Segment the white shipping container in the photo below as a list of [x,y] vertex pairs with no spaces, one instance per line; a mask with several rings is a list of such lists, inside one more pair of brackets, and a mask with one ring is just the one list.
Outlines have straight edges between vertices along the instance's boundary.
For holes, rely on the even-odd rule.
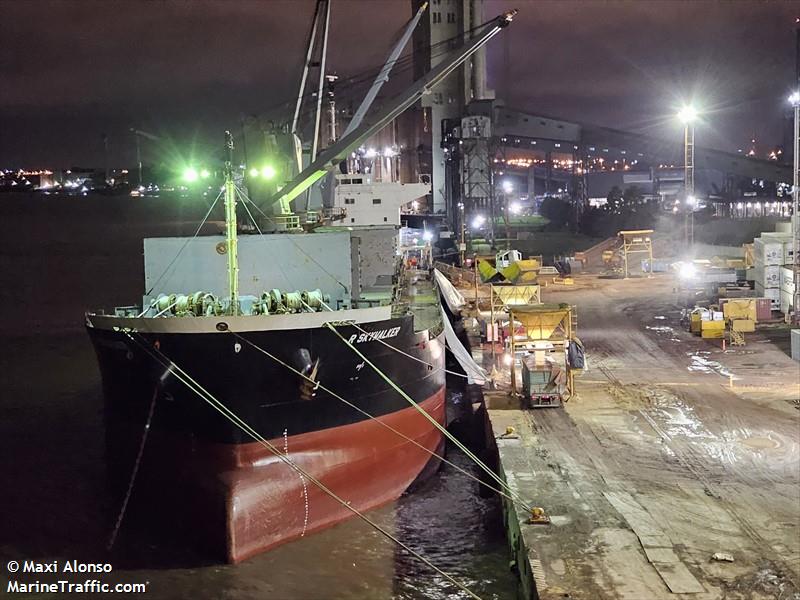
[[755,290],[758,297],[762,297],[770,299],[773,310],[780,310],[780,289],[776,287],[770,288],[766,288],[762,286],[756,281]]
[[793,293],[794,289],[794,275],[792,267],[784,266],[780,268],[780,289],[788,292]]
[[791,221],[786,221],[784,222],[779,222],[775,223],[775,233],[791,234],[792,230],[792,226]]
[[771,265],[767,266],[755,266],[755,277],[754,281],[758,283],[765,288],[769,288],[773,287],[777,288],[781,287],[780,284],[781,267],[777,265]]
[[793,305],[793,294],[782,290],[780,292],[780,311],[785,314],[788,314]]
[[784,247],[783,240],[774,240],[762,238],[754,238],[754,262],[756,266],[760,265],[764,266],[771,265],[782,265],[784,258]]
[[783,265],[790,265],[794,264],[794,254],[793,243],[790,239],[790,241],[784,243],[784,256]]

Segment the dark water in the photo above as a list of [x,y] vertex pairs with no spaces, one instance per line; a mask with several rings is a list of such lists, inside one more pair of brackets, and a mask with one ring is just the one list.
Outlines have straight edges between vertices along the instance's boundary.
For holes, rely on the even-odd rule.
[[[120,504],[108,493],[99,374],[80,316],[86,308],[129,304],[138,298],[142,287],[141,238],[151,235],[179,235],[195,229],[197,216],[205,207],[174,206],[158,200],[133,202],[127,199],[3,197],[0,204],[7,239],[0,251],[0,300],[5,308],[0,319],[0,587],[6,594],[9,560],[111,562],[114,572],[100,577],[104,582],[147,583],[147,598],[250,599],[452,599],[466,597],[357,518],[234,566],[214,564],[148,528],[150,514],[125,520],[112,554],[104,550]],[[369,513],[370,517],[486,599],[509,600],[515,598],[516,582],[508,567],[508,555],[501,525],[499,501],[480,497],[476,483],[446,465],[432,479],[393,504]],[[54,581],[51,575],[21,574],[19,582]],[[451,450],[447,456],[459,465],[470,466],[463,456]],[[61,576],[73,582],[86,580],[87,576]],[[152,521],[158,520],[158,506],[152,506]]]
[[[10,560],[70,560],[111,562],[114,572],[100,577],[105,582],[147,582],[148,598],[215,598],[333,599],[392,598],[409,600],[466,598],[465,594],[357,518],[281,547],[235,566],[214,564],[148,526],[149,514],[125,521],[111,555],[104,548],[119,506],[107,490],[100,391],[91,349],[82,334],[3,338],[5,349],[13,348],[0,359],[3,376],[3,419],[0,423],[0,487],[3,491],[0,530],[0,567]],[[508,553],[502,528],[499,499],[480,497],[477,483],[446,464],[438,473],[396,502],[368,514],[375,521],[485,599],[508,600],[515,598],[516,582],[508,567]],[[477,471],[460,451],[448,448],[448,459],[477,475]],[[29,574],[18,577],[19,581],[53,581],[53,577]],[[8,574],[3,567],[0,577],[5,592]],[[71,581],[82,581],[85,577],[61,576]]]

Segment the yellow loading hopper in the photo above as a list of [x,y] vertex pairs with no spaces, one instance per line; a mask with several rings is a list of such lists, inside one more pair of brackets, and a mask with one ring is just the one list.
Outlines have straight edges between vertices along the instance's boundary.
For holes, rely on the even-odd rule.
[[502,279],[502,276],[488,260],[479,258],[477,260],[477,269],[481,278],[482,282],[486,283],[498,281]]
[[540,287],[537,285],[498,285],[496,284],[492,286],[492,292],[495,297],[500,300],[502,306],[516,307],[521,305],[540,304]]
[[516,307],[512,308],[514,320],[519,321],[525,329],[528,340],[571,339],[571,306],[564,304],[543,304],[532,306]]
[[506,280],[516,284],[533,284],[537,282],[538,273],[541,267],[541,260],[534,258],[529,258],[511,263],[508,267],[504,268],[500,272]]

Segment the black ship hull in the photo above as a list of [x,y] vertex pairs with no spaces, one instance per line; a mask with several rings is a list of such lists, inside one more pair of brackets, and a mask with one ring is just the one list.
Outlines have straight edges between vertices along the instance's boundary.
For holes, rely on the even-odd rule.
[[[123,475],[129,473],[155,396],[155,405],[148,442],[149,462],[143,466],[142,480],[152,497],[174,497],[177,488],[194,499],[184,516],[203,524],[208,543],[231,563],[352,516],[352,512],[319,490],[174,376],[177,367],[294,462],[361,511],[395,499],[420,475],[442,445],[441,433],[385,379],[390,379],[439,422],[444,423],[445,350],[442,333],[414,330],[412,316],[338,325],[336,330],[374,365],[377,371],[326,326],[274,329],[230,326],[230,319],[207,317],[225,325],[189,332],[183,319],[148,319],[160,327],[125,327],[126,319],[89,317],[88,330],[96,352],[102,376],[108,426],[110,459]],[[316,387],[298,373],[303,373],[324,387]],[[184,325],[172,331],[167,321]],[[354,404],[353,408],[327,390]],[[259,323],[270,323],[267,315]]]

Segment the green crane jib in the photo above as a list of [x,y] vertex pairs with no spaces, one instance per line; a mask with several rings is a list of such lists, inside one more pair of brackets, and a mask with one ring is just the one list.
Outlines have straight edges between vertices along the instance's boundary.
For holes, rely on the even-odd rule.
[[453,52],[423,77],[416,81],[406,90],[397,96],[371,121],[363,123],[324,151],[305,169],[277,193],[270,198],[267,203],[268,208],[279,203],[280,214],[291,214],[290,202],[342,162],[368,138],[380,130],[417,101],[426,93],[465,61],[490,39],[510,24],[518,10],[512,10],[493,19],[487,23],[483,32],[470,39],[468,43]]

